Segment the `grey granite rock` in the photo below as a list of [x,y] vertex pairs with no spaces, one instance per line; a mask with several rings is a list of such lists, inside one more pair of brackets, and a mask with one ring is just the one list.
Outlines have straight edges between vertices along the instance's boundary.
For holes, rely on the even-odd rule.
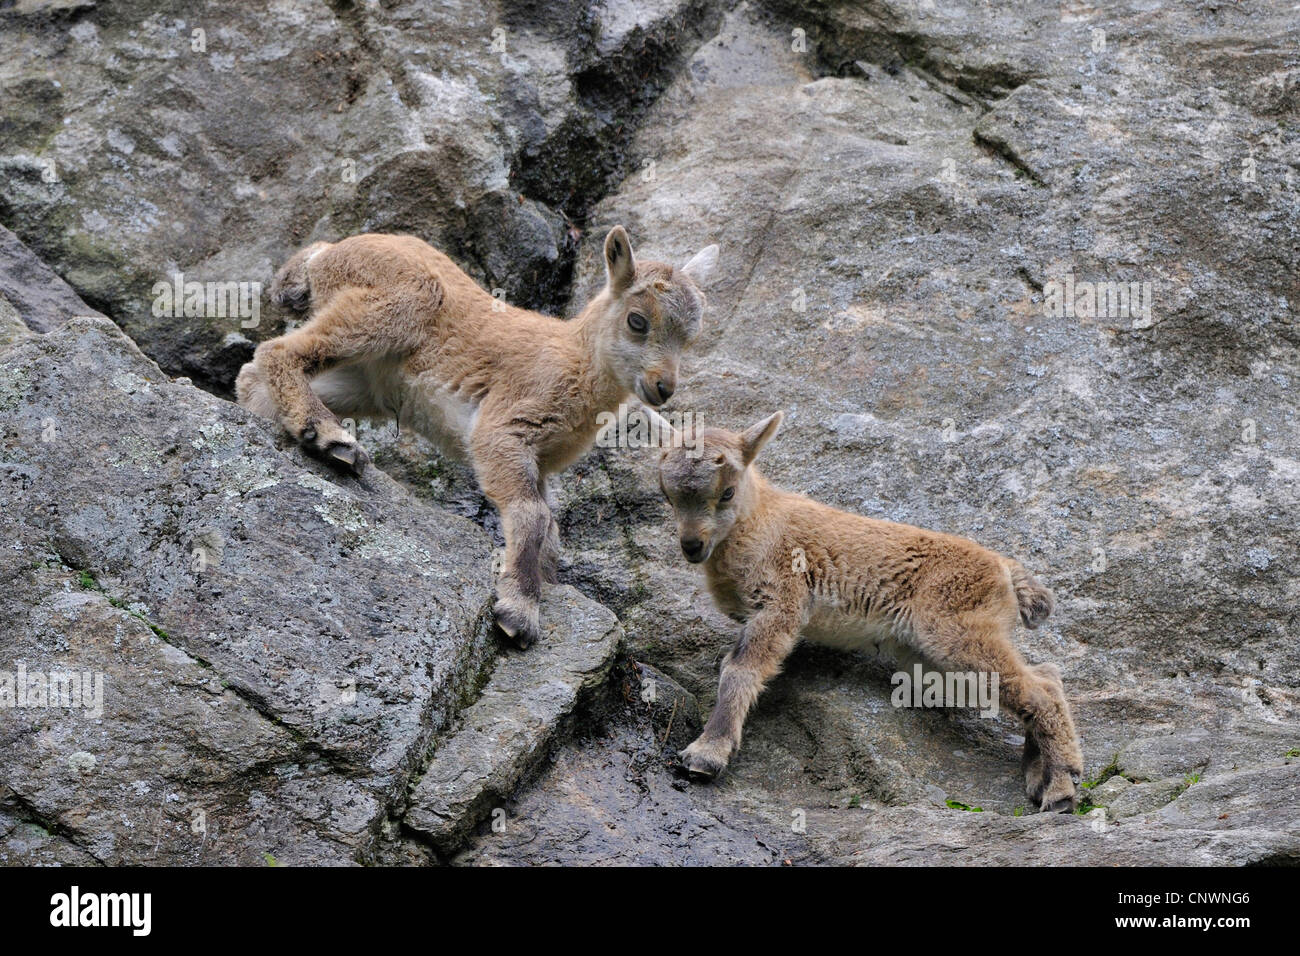
[[433,756],[414,789],[403,822],[442,853],[453,851],[476,824],[513,793],[521,781],[545,758],[580,701],[605,680],[623,635],[611,612],[584,597],[571,587],[563,586],[547,590],[542,609],[542,638],[526,652],[510,653],[497,665],[478,699],[460,714],[456,727],[434,746]]
[[[51,671],[64,666],[105,676],[105,714],[94,721],[61,710],[0,708],[0,778],[33,819],[105,862],[257,862],[263,851],[292,862],[363,861],[431,739],[472,692],[497,648],[485,624],[491,574],[487,541],[473,525],[417,502],[379,471],[360,482],[337,480],[294,450],[278,451],[274,429],[229,403],[167,377],[106,319],[76,319],[0,353],[0,407],[5,429],[0,457],[0,512],[8,586],[1,595],[0,670]],[[179,817],[205,811],[221,838],[206,841]]]

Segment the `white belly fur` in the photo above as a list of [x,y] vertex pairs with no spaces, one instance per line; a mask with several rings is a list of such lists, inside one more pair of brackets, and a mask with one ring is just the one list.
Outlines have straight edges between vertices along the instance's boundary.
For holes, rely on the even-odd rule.
[[890,659],[902,667],[922,658],[914,643],[910,629],[902,624],[895,624],[883,616],[863,617],[845,610],[836,601],[818,600],[814,603],[801,635],[811,642],[839,649],[859,651]]
[[469,402],[428,376],[407,384],[406,398],[402,406],[402,425],[417,430],[440,448],[442,452],[454,458],[468,461],[471,436],[478,418],[479,410],[477,404]]
[[397,362],[375,359],[329,370],[312,379],[312,387],[329,409],[342,418],[391,418],[398,415],[402,428],[410,428],[424,435],[437,446],[442,453],[459,460],[468,460],[469,439],[477,419],[478,407],[461,398],[428,376],[413,381],[406,379]]

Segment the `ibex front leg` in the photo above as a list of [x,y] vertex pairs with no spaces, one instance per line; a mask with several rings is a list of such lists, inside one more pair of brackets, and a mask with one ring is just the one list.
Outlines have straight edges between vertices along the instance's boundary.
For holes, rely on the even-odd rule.
[[497,580],[494,614],[499,628],[526,649],[540,637],[540,604],[543,569],[553,518],[541,488],[536,458],[528,445],[517,437],[492,433],[492,429],[479,426],[471,441],[473,462],[481,488],[500,512],[506,547],[503,568]]
[[791,595],[785,595],[757,612],[746,624],[741,638],[736,647],[723,661],[716,705],[700,736],[679,754],[683,767],[694,777],[708,779],[721,773],[740,744],[743,725],[747,714],[767,682],[779,672],[784,662],[797,643],[802,622],[799,606]]

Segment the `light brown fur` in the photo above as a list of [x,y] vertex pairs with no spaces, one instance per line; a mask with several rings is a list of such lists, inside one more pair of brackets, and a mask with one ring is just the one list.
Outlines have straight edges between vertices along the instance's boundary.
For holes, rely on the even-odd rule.
[[[697,286],[716,262],[717,246],[708,247],[681,269],[655,262],[637,263],[625,230],[618,225],[605,238],[606,286],[574,320],[566,321],[507,305],[482,289],[441,252],[412,236],[369,234],[310,246],[293,256],[275,277],[271,296],[284,307],[313,312],[302,327],[262,344],[237,378],[239,404],[277,420],[311,452],[359,476],[369,460],[339,418],[396,417],[473,466],[481,488],[501,514],[506,543],[504,566],[497,585],[496,618],[502,629],[525,647],[537,637],[540,587],[559,540],[546,496],[545,479],[577,459],[594,441],[601,413],[613,411],[633,394],[651,406],[663,403],[675,388],[681,353],[698,333],[705,299]],[[633,327],[634,314],[647,325],[643,333]]]
[[694,776],[711,777],[722,771],[739,745],[745,716],[766,683],[777,673],[800,637],[841,647],[883,649],[902,661],[914,655],[946,671],[998,673],[1000,702],[1026,723],[1024,770],[1027,794],[1042,810],[1072,810],[1077,802],[1083,759],[1057,667],[1027,664],[1010,639],[1018,619],[1034,627],[1053,610],[1052,595],[1017,562],[960,537],[846,513],[770,485],[752,466],[754,458],[780,425],[779,412],[740,434],[709,428],[693,438],[699,450],[691,451],[678,440],[660,459],[660,484],[674,511],[687,560],[704,563],[708,586],[719,608],[745,626],[737,646],[723,661],[717,704],[700,737],[680,753],[684,765]]

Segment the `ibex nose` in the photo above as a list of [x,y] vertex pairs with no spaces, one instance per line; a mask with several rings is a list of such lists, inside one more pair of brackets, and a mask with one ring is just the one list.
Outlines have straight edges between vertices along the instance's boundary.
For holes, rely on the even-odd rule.
[[661,379],[657,381],[656,388],[661,402],[665,402],[674,394],[675,386],[672,382],[667,382]]
[[693,562],[698,562],[703,555],[704,548],[704,544],[702,540],[698,538],[681,538],[681,546],[687,559]]

